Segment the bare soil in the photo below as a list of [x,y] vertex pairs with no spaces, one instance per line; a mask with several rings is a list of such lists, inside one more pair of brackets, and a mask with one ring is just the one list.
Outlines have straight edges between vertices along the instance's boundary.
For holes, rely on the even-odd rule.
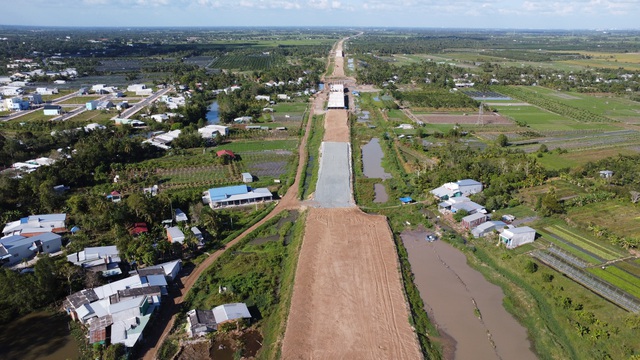
[[[478,123],[478,114],[460,115],[448,115],[438,114],[436,115],[413,115],[418,119],[426,123],[437,124],[474,124]],[[491,124],[500,124],[511,125],[514,123],[507,118],[496,114],[491,114],[487,115],[482,115],[482,122],[484,125]]]
[[282,359],[420,359],[421,355],[415,335],[408,321],[409,313],[404,297],[395,247],[385,216],[368,215],[355,208],[341,209],[314,209],[309,210],[304,239],[298,264],[290,312],[282,348]]
[[348,125],[348,114],[346,110],[328,110],[326,114],[325,121],[325,126],[324,142],[350,142],[350,131]]

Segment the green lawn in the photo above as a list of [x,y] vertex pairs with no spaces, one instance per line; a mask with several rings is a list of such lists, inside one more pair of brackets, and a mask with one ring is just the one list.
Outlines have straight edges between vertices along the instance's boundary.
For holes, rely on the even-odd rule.
[[302,114],[307,109],[308,103],[306,102],[294,102],[290,103],[286,102],[284,103],[279,103],[272,106],[266,106],[273,108],[276,113],[297,113]]

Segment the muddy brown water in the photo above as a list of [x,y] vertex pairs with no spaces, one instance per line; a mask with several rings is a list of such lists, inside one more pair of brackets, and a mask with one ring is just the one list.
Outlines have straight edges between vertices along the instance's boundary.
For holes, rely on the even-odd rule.
[[39,311],[27,315],[3,325],[0,329],[0,359],[7,360],[27,360],[31,359],[46,360],[54,360],[75,359],[79,357],[79,348],[77,343],[70,333],[69,326],[69,317],[62,313],[56,313],[45,311]]
[[375,193],[374,203],[384,203],[388,201],[388,194],[387,194],[385,186],[382,184],[378,183],[374,185],[374,189]]
[[371,178],[390,179],[391,175],[385,171],[381,164],[384,154],[380,145],[378,138],[372,138],[368,144],[361,146],[362,150],[363,172],[366,177]]
[[526,329],[515,320],[502,306],[504,295],[499,287],[489,282],[477,271],[468,265],[464,254],[452,246],[442,241],[429,242],[425,241],[426,230],[404,231],[401,236],[409,257],[416,284],[425,303],[425,310],[429,313],[430,317],[449,344],[445,347],[444,359],[536,359],[527,336]]

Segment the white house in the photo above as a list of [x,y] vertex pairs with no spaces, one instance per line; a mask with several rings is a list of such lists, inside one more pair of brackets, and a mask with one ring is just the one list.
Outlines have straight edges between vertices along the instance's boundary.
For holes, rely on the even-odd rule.
[[21,87],[13,86],[4,86],[0,87],[0,94],[4,96],[17,96],[21,95],[25,92],[24,91]]
[[13,235],[0,239],[0,263],[4,265],[12,266],[32,257],[39,253],[45,253],[50,254],[61,250],[61,236],[57,234],[47,232],[32,237],[28,237],[19,235]]
[[127,87],[127,91],[130,92],[136,92],[147,89],[146,85],[144,84],[132,84]]
[[465,196],[481,192],[483,190],[483,186],[480,182],[470,179],[466,179],[464,180],[460,180],[456,182],[445,183],[445,184],[431,191],[432,194],[440,199],[445,200],[449,198],[460,196]]
[[166,114],[153,114],[155,115],[151,115],[150,117],[157,122],[161,123],[168,120],[169,118],[170,117]]
[[42,87],[38,87],[40,88],[36,88],[36,93],[40,94],[41,95],[49,95],[58,94],[59,92],[57,88],[52,88]]
[[177,227],[171,227],[167,229],[167,235],[169,242],[174,243],[178,242],[182,244],[183,243],[185,239],[185,235],[184,234],[180,229],[180,228],[176,226]]
[[202,199],[204,204],[208,204],[213,209],[231,206],[239,206],[252,204],[257,202],[272,201],[273,197],[272,193],[266,188],[261,188],[253,189],[246,185],[237,185],[235,186],[230,186],[210,189],[204,193]]
[[241,174],[242,178],[242,181],[245,183],[249,183],[253,182],[253,177],[250,173],[246,172]]
[[504,229],[500,235],[500,241],[504,243],[508,249],[510,249],[535,241],[536,231],[528,226],[523,226],[525,227],[521,227],[506,229]]
[[197,130],[201,135],[203,138],[208,139],[218,136],[218,135],[223,136],[228,136],[229,134],[229,127],[220,125],[208,125],[204,127]]
[[49,116],[56,116],[61,114],[62,112],[62,107],[59,105],[44,105],[43,110],[44,115]]
[[66,227],[65,223],[66,219],[66,214],[46,214],[42,215],[31,215],[12,222],[7,223],[3,229],[2,232],[5,237],[9,235],[21,235],[27,237],[38,235],[42,233],[47,233],[52,232],[57,233],[66,232]]
[[413,125],[409,124],[401,124],[396,128],[407,130],[414,129]]
[[104,246],[102,247],[89,247],[79,252],[68,255],[67,260],[85,269],[96,272],[98,271],[102,272],[102,276],[108,277],[122,274],[119,264],[121,260],[116,246]]
[[188,221],[188,217],[187,216],[181,209],[177,208],[175,210],[175,221],[178,222],[184,222]]
[[212,309],[216,322],[219,325],[229,321],[245,318],[251,318],[251,315],[245,303],[232,303],[218,306]]
[[277,94],[277,99],[282,100],[290,100],[290,97],[286,94]]
[[255,98],[255,100],[259,100],[270,101],[270,96],[268,95],[256,95]]

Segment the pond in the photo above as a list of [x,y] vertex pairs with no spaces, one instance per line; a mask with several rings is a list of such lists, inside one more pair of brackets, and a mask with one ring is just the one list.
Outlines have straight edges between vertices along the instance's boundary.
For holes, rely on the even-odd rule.
[[536,359],[527,336],[527,331],[503,307],[504,295],[501,288],[487,281],[482,274],[469,266],[463,253],[448,243],[441,241],[427,242],[424,237],[429,233],[424,230],[404,231],[401,236],[404,245],[407,250],[410,264],[415,277],[415,282],[425,303],[425,308],[431,320],[435,323],[443,339],[444,359]]
[[391,175],[385,171],[381,164],[384,155],[378,138],[372,138],[368,144],[362,146],[362,150],[363,172],[366,177],[371,178],[390,179]]
[[219,123],[219,107],[217,101],[215,101],[208,107],[208,111],[206,115],[207,123],[208,125],[217,124]]
[[72,336],[69,329],[70,318],[63,313],[58,313],[47,311],[39,311],[26,315],[0,327],[0,358],[6,360],[26,360],[30,359],[53,360],[76,359],[80,356],[78,344]]

